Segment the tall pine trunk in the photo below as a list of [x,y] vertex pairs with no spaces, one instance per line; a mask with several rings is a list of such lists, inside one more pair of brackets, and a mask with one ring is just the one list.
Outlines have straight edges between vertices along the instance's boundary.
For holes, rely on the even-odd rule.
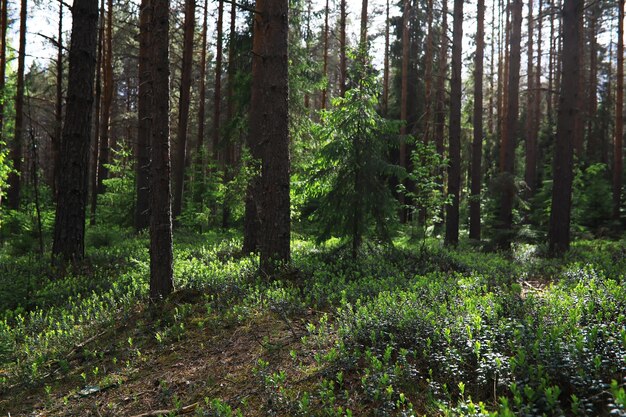
[[620,219],[623,166],[623,145],[624,123],[623,117],[624,83],[624,10],[625,0],[619,0],[618,11],[618,32],[617,55],[617,88],[615,110],[616,118],[615,127],[614,150],[613,177],[613,217],[616,221]]
[[580,110],[578,106],[578,97],[581,93],[577,87],[580,79],[580,72],[582,62],[580,54],[580,28],[579,21],[582,17],[584,0],[565,0],[562,12],[563,20],[563,59],[562,80],[559,103],[556,139],[553,164],[553,172],[552,209],[550,214],[549,231],[548,235],[550,252],[555,255],[559,255],[569,249],[570,238],[571,197],[573,177],[573,139],[575,134],[574,130],[577,126],[576,119],[580,117]]
[[346,1],[348,0],[340,0],[340,17],[339,28],[340,32],[339,36],[340,58],[340,94],[343,98],[346,90],[347,74],[346,40],[346,22],[347,18]]
[[195,22],[195,0],[185,0],[185,12],[183,54],[179,95],[179,111],[178,116],[177,143],[173,177],[174,186],[173,207],[173,215],[174,219],[178,218],[182,211],[184,187],[184,175],[186,164],[187,137],[190,101],[191,73],[193,61],[193,41]]
[[92,109],[93,101],[94,75],[96,63],[96,54],[98,11],[98,0],[75,0],[72,9],[73,20],[69,59],[68,86],[65,119],[60,147],[60,158],[58,191],[53,238],[52,256],[63,261],[74,261],[84,258],[84,238],[86,209],[88,186],[88,170]]
[[214,112],[213,117],[213,138],[212,143],[213,159],[216,163],[220,163],[220,136],[221,102],[221,84],[222,76],[223,38],[223,0],[218,0],[218,18],[217,23],[216,46],[215,82],[214,89],[214,93],[213,108]]
[[448,194],[451,198],[451,202],[446,208],[446,222],[445,245],[458,245],[459,231],[459,214],[461,171],[461,115],[462,75],[463,7],[463,0],[454,0],[451,72],[450,112],[449,133],[449,157],[450,163],[448,171]]
[[62,1],[59,1],[59,5],[57,43],[56,78],[56,91],[55,114],[54,136],[51,142],[52,153],[51,154],[53,166],[52,173],[52,181],[51,181],[53,196],[56,196],[56,185],[58,173],[59,145],[61,140],[62,130],[63,77],[63,9],[64,5]]
[[[6,59],[7,39],[8,13],[8,0],[0,0],[0,94],[4,94],[5,86],[6,66],[7,64]],[[0,141],[4,141],[4,103],[2,99],[0,99]],[[1,195],[0,197],[0,203],[1,201]]]
[[266,274],[271,274],[276,271],[277,264],[290,261],[290,207],[289,180],[290,168],[288,114],[288,0],[257,0],[254,23],[252,77],[252,94],[250,110],[250,134],[257,136],[261,159],[260,192],[257,196],[260,203],[261,232],[259,242],[261,271]]
[[477,23],[475,64],[474,75],[474,98],[473,121],[473,134],[472,153],[471,176],[470,217],[470,224],[469,237],[472,239],[480,240],[481,236],[481,216],[480,207],[481,185],[481,173],[483,130],[483,66],[484,44],[484,23],[485,7],[484,0],[478,0],[477,7]]
[[112,34],[113,18],[113,4],[112,0],[108,0],[107,9],[106,26],[106,30],[103,47],[104,52],[103,57],[103,89],[102,104],[100,122],[100,143],[98,173],[98,195],[105,192],[104,180],[109,177],[109,171],[106,165],[110,163],[110,148],[111,114],[114,90],[113,69]]
[[390,66],[389,62],[390,34],[390,27],[389,13],[390,9],[389,0],[386,0],[386,10],[385,31],[384,62],[383,85],[382,108],[383,116],[388,116],[389,98],[389,84]]
[[150,146],[151,161],[150,166],[150,299],[155,300],[164,297],[171,293],[173,289],[173,249],[170,175],[171,171],[170,157],[169,110],[169,0],[151,0],[152,4],[151,27],[150,73],[152,77],[152,99],[150,104],[152,123]]
[[510,244],[510,237],[509,233],[512,229],[513,221],[512,214],[513,204],[517,189],[514,181],[515,175],[515,160],[516,136],[518,127],[520,66],[521,46],[522,0],[513,0],[511,7],[510,53],[507,85],[508,89],[506,107],[505,140],[502,145],[502,182],[500,211],[499,215],[500,227],[506,234],[501,242],[503,248],[508,248]]
[[368,0],[362,0],[361,18],[360,27],[360,47],[366,50],[367,46],[367,36],[368,14]]
[[95,88],[94,132],[93,136],[90,175],[90,190],[91,194],[90,215],[90,224],[95,226],[96,222],[97,198],[98,194],[98,175],[100,144],[100,126],[102,87],[102,72],[103,54],[104,32],[104,21],[105,17],[104,0],[100,1],[100,20],[98,32],[97,43],[96,73]]
[[320,107],[323,111],[327,106],[327,100],[328,82],[327,78],[328,74],[328,64],[329,42],[329,0],[326,0],[324,15],[324,23],[323,46],[324,49],[323,54],[323,76],[325,80],[324,88],[322,89],[321,100],[321,105]]
[[24,82],[26,47],[26,34],[27,4],[27,0],[21,0],[19,46],[16,93],[15,100],[14,138],[11,144],[9,157],[13,165],[13,170],[8,177],[8,181],[7,204],[8,208],[16,210],[20,208],[21,186],[21,182],[20,178],[22,162],[22,149],[24,122],[24,112],[23,108],[24,102]]
[[150,169],[150,147],[152,119],[151,109],[152,91],[153,82],[150,70],[151,38],[150,34],[151,14],[151,0],[142,0],[140,8],[139,25],[139,54],[138,77],[138,121],[137,144],[136,183],[135,230],[139,231],[147,229],[150,223],[149,219]]
[[535,186],[536,170],[537,139],[535,127],[535,113],[534,109],[535,101],[535,95],[539,93],[538,88],[535,84],[536,79],[534,72],[535,68],[533,64],[533,30],[534,17],[533,14],[533,0],[529,0],[528,5],[528,43],[527,54],[527,85],[526,122],[526,143],[525,166],[525,171],[524,178],[529,190],[532,192]]

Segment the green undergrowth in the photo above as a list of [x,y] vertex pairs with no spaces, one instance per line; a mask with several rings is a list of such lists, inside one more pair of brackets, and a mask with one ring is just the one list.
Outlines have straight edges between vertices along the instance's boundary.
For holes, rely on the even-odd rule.
[[[177,290],[162,318],[153,313],[155,323],[147,327],[153,341],[163,344],[185,343],[188,325],[239,327],[264,314],[283,322],[298,341],[291,353],[291,369],[281,369],[259,356],[251,376],[264,398],[261,415],[312,416],[370,415],[375,416],[448,415],[480,416],[541,415],[626,415],[626,349],[626,256],[623,242],[580,241],[564,259],[545,259],[541,248],[520,244],[510,254],[484,253],[469,246],[451,250],[432,242],[420,246],[398,241],[394,247],[365,243],[356,262],[338,241],[319,246],[304,238],[293,240],[293,262],[272,280],[257,274],[257,258],[240,253],[240,237],[229,234],[192,234],[181,230],[176,237],[174,270]],[[85,340],[103,332],[147,306],[148,254],[146,236],[132,237],[124,231],[94,231],[86,262],[62,278],[42,260],[1,253],[0,282],[0,396],[19,386],[29,389],[43,386],[51,374],[68,373],[67,355]],[[246,415],[245,405],[210,394],[196,411],[197,415]]]

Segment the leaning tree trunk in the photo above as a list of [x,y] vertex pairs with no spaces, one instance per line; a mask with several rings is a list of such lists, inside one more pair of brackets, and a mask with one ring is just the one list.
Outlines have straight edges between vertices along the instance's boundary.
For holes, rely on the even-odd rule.
[[[507,234],[511,231],[513,222],[512,215],[513,203],[516,193],[516,187],[514,183],[515,173],[514,169],[515,159],[516,137],[518,127],[519,99],[519,93],[521,42],[522,4],[522,0],[514,0],[511,6],[510,52],[507,87],[508,87],[505,131],[506,140],[503,144],[502,154],[502,191],[499,218],[501,229]],[[507,249],[510,245],[510,236],[503,236],[502,247]]]
[[452,200],[446,209],[446,222],[445,245],[458,245],[459,229],[459,208],[461,173],[461,109],[462,87],[462,50],[463,30],[462,26],[463,20],[463,0],[455,0],[453,14],[453,34],[452,45],[450,111],[449,134],[449,157],[450,163],[448,171],[448,194]]
[[623,134],[624,130],[623,111],[624,67],[624,43],[623,39],[624,33],[624,0],[619,0],[618,19],[617,67],[617,84],[616,105],[615,109],[616,117],[615,131],[614,150],[613,179],[613,219],[620,220],[623,165]]
[[481,172],[483,129],[483,66],[484,44],[484,21],[485,7],[484,0],[478,0],[477,7],[477,23],[475,64],[474,75],[474,98],[473,121],[473,136],[472,153],[471,176],[470,217],[470,223],[469,238],[480,240],[481,234],[480,202],[481,188]]
[[9,175],[8,179],[7,206],[12,209],[16,210],[20,207],[21,185],[20,177],[22,161],[23,122],[24,116],[23,112],[24,96],[25,49],[26,45],[27,0],[21,0],[20,25],[20,35],[18,59],[17,82],[15,100],[14,139],[11,144],[9,157],[13,165],[13,170]]
[[150,73],[152,77],[152,99],[150,104],[152,119],[150,146],[151,161],[150,166],[150,299],[155,300],[164,297],[171,293],[173,289],[173,249],[170,175],[171,171],[170,156],[169,115],[169,0],[151,0],[152,4],[150,51]]
[[252,79],[252,94],[250,110],[250,132],[257,137],[262,161],[261,166],[260,192],[257,196],[260,201],[261,232],[259,242],[261,271],[271,275],[279,264],[290,260],[290,170],[288,112],[288,0],[257,0],[254,27],[254,33]]
[[181,214],[184,188],[184,174],[186,163],[187,134],[190,102],[191,75],[193,60],[193,41],[195,22],[195,0],[185,0],[185,11],[184,34],[183,55],[181,71],[181,76],[179,100],[179,107],[177,137],[178,142],[177,145],[173,177],[174,184],[173,215],[175,219]]
[[150,40],[151,0],[143,0],[140,7],[139,28],[139,54],[138,77],[138,101],[137,105],[138,121],[137,141],[136,186],[135,229],[138,232],[149,228],[150,161],[150,140],[152,134],[151,129],[152,122],[151,118],[152,80],[150,69],[150,59],[151,47]]
[[65,262],[79,260],[84,257],[84,238],[87,195],[88,189],[88,168],[91,137],[91,124],[96,53],[98,14],[98,0],[75,0],[72,9],[73,20],[69,60],[68,85],[65,119],[60,147],[60,155],[59,178],[52,253],[53,257]]

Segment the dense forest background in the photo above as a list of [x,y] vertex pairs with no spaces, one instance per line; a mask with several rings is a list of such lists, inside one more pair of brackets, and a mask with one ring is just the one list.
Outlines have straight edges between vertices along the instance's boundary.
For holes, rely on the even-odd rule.
[[626,415],[626,348],[624,275],[626,271],[624,163],[624,0],[361,0],[140,0],[0,1],[0,409],[17,415],[35,410],[57,415],[158,415],[195,413],[199,415]]

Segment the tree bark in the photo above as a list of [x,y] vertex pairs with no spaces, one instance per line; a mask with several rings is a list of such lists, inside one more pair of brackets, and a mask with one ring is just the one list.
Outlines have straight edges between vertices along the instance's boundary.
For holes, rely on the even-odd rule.
[[477,7],[477,21],[476,44],[474,79],[474,98],[473,121],[473,134],[472,153],[471,176],[470,217],[470,226],[469,235],[470,239],[480,240],[481,236],[481,216],[480,207],[481,185],[483,126],[483,73],[484,39],[484,23],[485,7],[484,0],[478,0]]
[[173,250],[170,173],[169,102],[169,0],[152,0],[151,37],[150,72],[152,76],[152,99],[150,105],[152,112],[152,123],[150,147],[151,162],[150,167],[150,299],[155,300],[168,296],[173,290]]
[[54,227],[52,255],[63,262],[81,260],[84,256],[84,237],[88,181],[88,170],[92,108],[93,102],[94,74],[96,62],[96,54],[98,11],[98,0],[75,0],[72,9],[73,16],[71,42],[69,56],[68,89],[62,139],[60,145],[60,157],[58,193]]
[[[565,0],[562,12],[563,20],[563,47],[564,53],[563,60],[562,81],[559,104],[556,139],[553,166],[553,172],[552,209],[550,214],[549,231],[548,235],[550,252],[555,255],[559,255],[569,249],[570,236],[571,196],[573,176],[573,138],[575,133],[576,119],[580,117],[580,110],[578,106],[578,96],[580,92],[577,87],[580,79],[581,58],[580,53],[580,26],[578,22],[582,17],[584,0]],[[624,0],[620,0],[622,5]]]
[[598,106],[597,98],[598,80],[598,44],[597,40],[598,30],[598,20],[600,12],[600,8],[598,3],[594,3],[591,7],[589,15],[589,73],[587,99],[588,97],[587,110],[588,116],[586,129],[587,143],[587,153],[590,163],[600,162],[600,150],[602,145],[600,139],[595,131],[595,123]]
[[[444,145],[445,124],[446,112],[446,96],[445,83],[447,76],[448,39],[448,32],[447,17],[448,11],[447,4],[447,0],[442,0],[442,17],[439,54],[438,61],[438,72],[436,88],[435,109],[435,117],[434,136],[437,153],[443,157],[445,152]],[[443,181],[440,185],[443,191]],[[442,207],[441,214],[443,215],[444,211]]]
[[201,157],[204,143],[205,127],[205,119],[206,113],[205,109],[206,103],[206,72],[207,50],[208,13],[208,0],[204,0],[204,7],[202,33],[201,60],[200,63],[200,85],[198,115],[198,130],[196,144],[196,157],[197,163],[201,164],[203,172],[204,170],[204,162]]
[[177,137],[178,141],[176,151],[173,180],[174,181],[173,214],[174,219],[178,218],[182,211],[182,207],[184,188],[184,173],[186,164],[187,138],[190,99],[191,73],[193,61],[193,41],[195,22],[195,0],[185,0],[185,13],[183,55],[181,71],[181,78],[179,94],[179,107]]
[[13,170],[8,177],[7,207],[14,210],[18,210],[20,206],[21,190],[21,180],[20,180],[22,161],[22,149],[24,122],[23,106],[24,102],[24,77],[25,69],[27,4],[27,0],[21,0],[19,47],[18,59],[17,80],[15,104],[14,139],[10,147],[9,159],[13,162]]
[[137,144],[136,187],[135,228],[137,232],[148,229],[150,222],[150,147],[152,119],[152,111],[151,106],[153,82],[150,64],[150,55],[152,50],[151,41],[151,0],[142,0],[140,8],[139,25],[139,53],[138,82],[138,121]]
[[455,0],[454,3],[451,72],[450,114],[449,131],[449,157],[450,163],[448,171],[448,194],[452,199],[451,203],[446,208],[446,231],[444,240],[446,245],[457,245],[459,234],[459,208],[461,173],[461,115],[462,75],[463,5],[463,0]]
[[[500,211],[500,222],[502,230],[511,230],[513,221],[512,216],[513,203],[516,192],[516,187],[514,183],[515,169],[515,159],[516,137],[518,127],[519,97],[520,64],[521,44],[522,0],[513,0],[511,8],[510,54],[507,85],[508,89],[506,107],[506,119],[505,134],[506,140],[503,144],[502,154],[502,171],[504,175]],[[507,248],[510,243],[509,239],[505,238],[503,243]]]
[[222,42],[223,32],[222,28],[223,24],[223,0],[218,0],[218,14],[216,42],[217,42],[216,49],[215,81],[214,96],[213,134],[213,158],[216,163],[220,161],[220,151],[219,153],[221,106],[221,84],[222,72],[223,40]]
[[431,126],[432,92],[433,52],[433,32],[432,28],[433,14],[433,0],[428,0],[426,13],[427,15],[427,31],[425,51],[425,73],[424,77],[425,89],[425,101],[424,106],[425,110],[424,115],[423,142],[427,145],[430,141]]
[[95,90],[94,132],[91,151],[90,186],[91,197],[90,206],[90,225],[96,225],[96,218],[98,187],[98,173],[99,163],[100,141],[100,126],[102,87],[103,44],[104,42],[104,23],[105,15],[104,0],[100,1],[100,20],[98,32],[97,45],[96,71]]
[[257,0],[254,24],[252,76],[252,94],[250,110],[250,132],[257,137],[262,161],[259,199],[261,204],[260,208],[261,230],[259,242],[261,271],[266,274],[275,273],[278,264],[290,261],[290,209],[289,178],[290,170],[288,116],[288,0]]
[[324,46],[323,59],[323,76],[325,80],[324,88],[322,89],[321,100],[321,106],[320,106],[322,110],[326,109],[327,105],[327,99],[328,79],[327,81],[328,73],[328,64],[329,42],[329,0],[326,0],[325,9],[323,42]]
[[617,88],[615,110],[616,117],[615,128],[614,151],[613,176],[613,217],[616,221],[620,219],[623,166],[623,143],[624,123],[623,119],[624,61],[624,10],[625,0],[618,0],[618,32],[617,55]]
[[[5,87],[6,65],[7,65],[6,56],[8,16],[8,0],[0,0],[0,92],[4,92]],[[5,137],[4,134],[4,104],[3,100],[0,100],[0,142],[4,142]],[[1,195],[0,197],[0,203],[1,201]]]
[[59,146],[62,134],[62,114],[63,92],[63,2],[59,0],[58,28],[57,39],[56,82],[55,122],[54,136],[51,141],[53,170],[52,168],[52,179],[51,183],[53,196],[56,196],[59,158]]
[[388,113],[389,95],[389,86],[390,66],[389,59],[390,37],[390,16],[389,18],[390,7],[389,0],[386,0],[386,9],[385,32],[385,39],[384,62],[383,85],[382,110],[383,116],[387,117]]
[[366,49],[367,49],[367,36],[368,14],[368,0],[362,0],[361,18],[360,25],[360,47]]
[[340,34],[339,38],[340,48],[340,94],[343,98],[346,90],[347,74],[346,42],[346,21],[347,17],[346,4],[346,0],[340,0],[340,20],[339,24],[340,28]]
[[526,143],[525,166],[525,171],[524,178],[530,193],[534,190],[535,186],[536,170],[537,139],[535,127],[535,113],[534,108],[535,102],[535,95],[540,93],[535,86],[536,77],[535,79],[533,60],[533,23],[534,19],[533,12],[533,0],[529,0],[528,5],[528,27],[527,70],[527,87],[526,124]]
[[111,128],[111,111],[114,91],[113,68],[112,34],[113,18],[113,7],[112,0],[107,0],[106,32],[104,36],[104,41],[103,48],[104,52],[103,57],[103,91],[100,124],[98,179],[98,194],[103,194],[105,190],[104,180],[108,178],[109,169],[105,166],[110,163],[110,150],[109,135]]

